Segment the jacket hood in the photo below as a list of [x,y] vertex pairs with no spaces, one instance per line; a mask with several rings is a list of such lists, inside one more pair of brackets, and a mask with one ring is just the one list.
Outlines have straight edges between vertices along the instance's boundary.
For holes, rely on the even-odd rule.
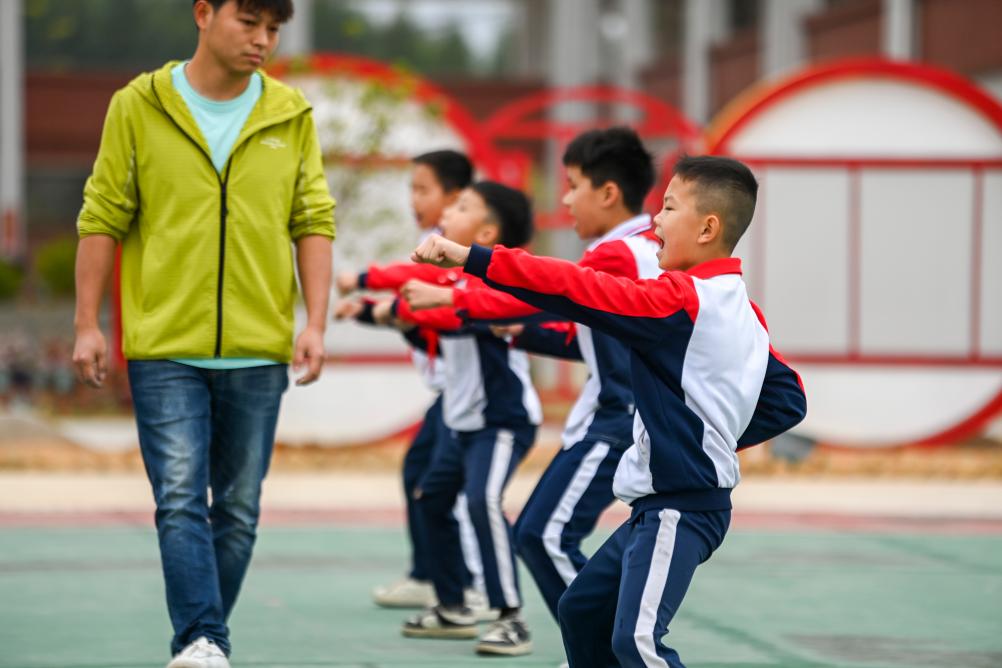
[[[261,96],[248,118],[237,142],[267,126],[280,123],[310,111],[312,107],[300,90],[293,88],[269,75],[262,70],[257,70],[262,79]],[[152,106],[169,116],[192,137],[201,138],[201,132],[179,92],[174,88],[171,71],[181,60],[168,62],[157,70],[141,74],[133,79],[126,88],[133,91]]]

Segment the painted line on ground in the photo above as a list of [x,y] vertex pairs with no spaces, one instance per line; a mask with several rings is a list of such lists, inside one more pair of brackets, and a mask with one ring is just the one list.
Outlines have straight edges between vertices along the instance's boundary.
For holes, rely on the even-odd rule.
[[[1002,535],[1002,519],[962,517],[930,517],[866,516],[835,513],[790,513],[735,510],[730,528],[742,530],[844,531],[866,533],[909,533],[955,535]],[[405,520],[404,510],[394,507],[380,508],[272,509],[263,509],[261,521],[262,526],[298,526],[321,525],[365,526],[389,528],[402,526]],[[153,527],[153,513],[146,511],[127,510],[123,511],[75,511],[71,512],[19,511],[0,511],[0,528],[130,526]],[[627,509],[618,506],[609,510],[601,517],[599,525],[605,528],[618,527],[628,516]]]

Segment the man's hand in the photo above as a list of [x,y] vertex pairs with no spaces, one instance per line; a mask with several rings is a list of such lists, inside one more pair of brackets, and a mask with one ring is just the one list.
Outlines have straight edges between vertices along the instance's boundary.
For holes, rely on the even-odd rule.
[[361,302],[354,300],[343,300],[334,308],[333,319],[335,320],[354,319],[361,313],[364,307]]
[[509,337],[517,337],[524,332],[525,326],[521,324],[513,324],[509,325],[490,325],[490,330],[496,337],[505,339]]
[[307,327],[297,337],[294,348],[293,366],[294,372],[299,372],[305,365],[308,370],[295,381],[297,386],[304,386],[312,383],[317,380],[321,373],[325,357],[324,334],[321,329],[313,327]]
[[432,264],[444,268],[461,267],[465,265],[469,256],[470,248],[448,240],[438,235],[431,235],[418,246],[412,253],[411,258],[412,262]]
[[400,291],[401,297],[405,299],[412,310],[419,310],[453,305],[453,289],[449,287],[436,286],[416,279],[411,279],[404,284]]
[[358,281],[358,273],[349,271],[342,271],[337,274],[335,281],[337,291],[342,296],[350,294],[358,290],[359,286]]
[[95,388],[101,388],[107,375],[107,366],[108,354],[106,341],[104,335],[97,326],[77,330],[76,339],[72,358],[79,381]]

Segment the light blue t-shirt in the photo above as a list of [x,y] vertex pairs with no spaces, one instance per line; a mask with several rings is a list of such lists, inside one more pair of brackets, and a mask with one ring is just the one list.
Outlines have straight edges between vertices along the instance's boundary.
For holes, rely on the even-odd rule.
[[[220,174],[224,170],[231,151],[248,117],[261,95],[262,81],[258,72],[253,74],[245,91],[231,100],[217,101],[203,97],[192,88],[185,75],[185,61],[172,68],[173,84],[184,100],[208,145],[213,165]],[[182,358],[173,361],[203,368],[224,370],[276,364],[274,360],[251,358]]]

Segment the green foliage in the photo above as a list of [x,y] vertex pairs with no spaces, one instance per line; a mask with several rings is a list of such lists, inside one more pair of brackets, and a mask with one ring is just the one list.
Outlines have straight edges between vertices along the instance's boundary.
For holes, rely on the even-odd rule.
[[12,299],[16,296],[20,288],[23,278],[22,273],[18,267],[0,258],[0,301],[4,301]]
[[27,63],[30,68],[56,70],[101,69],[135,71],[139,69],[152,69],[171,59],[184,58],[193,53],[197,42],[197,31],[193,21],[190,2],[155,0],[25,0],[25,34]]
[[316,0],[314,7],[314,45],[317,50],[357,54],[387,62],[405,63],[408,69],[426,76],[472,74],[478,65],[455,24],[441,34],[430,34],[415,24],[406,11],[400,12],[392,22],[384,26],[372,25],[363,14],[353,9],[344,0]]
[[56,297],[66,297],[74,295],[75,274],[76,238],[66,237],[49,242],[39,249],[35,257],[35,270],[39,278],[49,294]]
[[[190,0],[24,0],[27,65],[33,69],[64,71],[95,69],[135,71],[154,69],[166,61],[191,56],[197,44],[197,31],[193,21]],[[344,0],[315,0],[313,26],[314,46],[317,51],[332,51],[357,54],[388,62],[404,63],[411,70],[426,76],[496,74],[508,59],[507,54],[500,53],[482,63],[477,61],[464,40],[456,23],[441,31],[428,31],[417,25],[405,9],[389,24],[378,26]],[[508,39],[501,47],[506,51],[511,47]]]

